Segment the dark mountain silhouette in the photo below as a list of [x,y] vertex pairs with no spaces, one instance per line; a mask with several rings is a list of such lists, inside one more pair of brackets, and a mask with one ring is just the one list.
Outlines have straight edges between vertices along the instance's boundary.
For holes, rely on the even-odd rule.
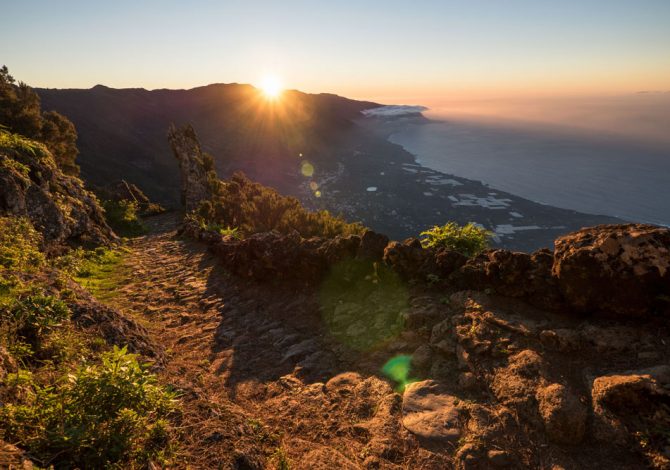
[[87,89],[36,89],[46,109],[55,109],[73,121],[79,132],[80,163],[83,177],[91,184],[100,185],[123,178],[142,187],[151,198],[168,203],[177,201],[179,186],[177,164],[172,156],[165,137],[169,125],[189,123],[196,129],[205,151],[214,155],[218,172],[224,176],[240,169],[253,178],[280,188],[287,188],[296,176],[295,166],[298,155],[313,153],[322,148],[351,126],[351,120],[359,116],[362,110],[380,106],[374,103],[351,100],[333,94],[308,94],[296,91],[285,91],[279,101],[268,100],[255,87],[239,84],[214,84],[186,90],[115,89],[100,85]]

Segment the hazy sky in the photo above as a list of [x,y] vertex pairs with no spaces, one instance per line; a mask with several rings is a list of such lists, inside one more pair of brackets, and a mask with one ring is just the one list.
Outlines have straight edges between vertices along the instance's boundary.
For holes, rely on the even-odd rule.
[[115,87],[186,88],[216,82],[258,83],[266,73],[279,76],[285,86],[313,92],[334,92],[352,97],[428,104],[446,97],[473,98],[556,95],[623,94],[644,90],[670,90],[670,0],[423,0],[403,1],[385,0],[329,1],[117,0],[109,2],[62,0],[3,1],[0,20],[0,62],[8,65],[12,74],[31,85],[45,87],[90,87],[99,83]]

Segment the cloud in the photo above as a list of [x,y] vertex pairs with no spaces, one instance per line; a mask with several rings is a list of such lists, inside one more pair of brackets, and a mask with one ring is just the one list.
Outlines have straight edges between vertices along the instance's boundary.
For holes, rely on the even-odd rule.
[[399,105],[391,105],[365,110],[361,113],[368,117],[395,117],[416,115],[428,110],[428,108],[423,106]]

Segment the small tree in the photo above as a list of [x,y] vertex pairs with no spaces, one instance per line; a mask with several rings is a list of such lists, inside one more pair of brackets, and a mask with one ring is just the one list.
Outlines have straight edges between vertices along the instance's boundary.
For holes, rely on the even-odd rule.
[[429,248],[444,248],[456,251],[468,257],[474,256],[488,247],[492,232],[485,229],[470,222],[464,226],[460,226],[454,222],[450,222],[442,226],[435,226],[428,230],[421,232],[421,242],[424,247]]

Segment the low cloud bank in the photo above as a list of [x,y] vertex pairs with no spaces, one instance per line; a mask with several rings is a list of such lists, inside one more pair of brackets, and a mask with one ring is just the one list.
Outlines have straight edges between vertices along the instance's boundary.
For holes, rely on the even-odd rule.
[[670,92],[643,92],[633,95],[610,97],[596,97],[568,98],[473,101],[458,101],[444,102],[432,107],[425,115],[430,118],[473,120],[523,127],[533,126],[584,133],[592,135],[596,132],[605,137],[616,137],[632,139],[638,142],[670,149]]
[[369,109],[362,112],[365,116],[372,117],[395,117],[420,114],[428,110],[428,108],[423,106],[399,105],[389,105],[377,108]]

